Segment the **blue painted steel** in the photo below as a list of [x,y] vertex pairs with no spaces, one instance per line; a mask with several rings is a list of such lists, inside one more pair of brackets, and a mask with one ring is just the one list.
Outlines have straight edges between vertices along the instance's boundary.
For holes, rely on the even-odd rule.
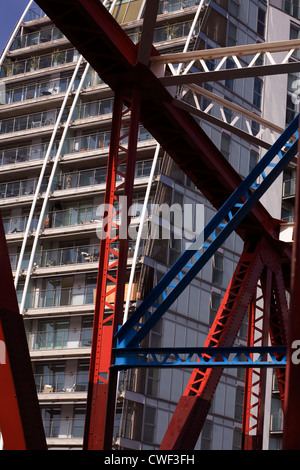
[[278,347],[224,347],[180,348],[136,348],[114,349],[115,357],[115,363],[113,367],[120,370],[122,369],[146,367],[171,368],[181,367],[190,368],[200,367],[213,368],[219,367],[226,368],[248,367],[252,368],[261,367],[286,367],[286,356],[287,348],[282,346]]
[[[299,114],[296,117],[260,161],[228,199],[194,242],[179,258],[157,285],[140,305],[123,326],[117,331],[118,347],[122,348],[131,347],[137,347],[142,340],[208,261],[240,223],[297,153],[298,147]],[[147,319],[143,324],[139,321],[144,315]],[[256,182],[259,178],[263,179],[261,183]],[[269,173],[265,174],[268,167],[270,169]],[[162,302],[157,300],[162,295]],[[217,235],[216,229],[221,229]],[[208,241],[211,236],[213,241]],[[201,244],[201,240],[206,241]],[[191,260],[195,256],[195,261]]]

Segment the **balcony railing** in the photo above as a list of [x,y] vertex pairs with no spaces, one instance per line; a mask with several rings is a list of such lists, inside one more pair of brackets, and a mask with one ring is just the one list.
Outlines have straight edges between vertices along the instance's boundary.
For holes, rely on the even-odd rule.
[[54,27],[52,28],[45,29],[38,31],[32,32],[28,34],[22,35],[18,35],[14,41],[11,47],[10,51],[12,51],[27,47],[33,46],[46,43],[52,41],[64,38],[65,37],[61,31],[58,28]]
[[[192,25],[192,21],[186,21],[188,22],[177,23],[165,25],[161,27],[155,29],[154,33],[153,42],[157,43],[183,38],[188,36]],[[135,44],[140,40],[141,36],[141,29],[132,33],[127,34]],[[194,36],[199,30],[199,28],[195,27]]]
[[[58,94],[66,92],[70,82],[71,77],[51,80],[39,83],[35,83],[31,85],[25,85],[11,89],[6,90],[5,95],[1,98],[5,100],[0,103],[1,104],[11,104],[39,98]],[[74,83],[73,90],[77,89],[79,83],[80,77],[78,77]]]
[[32,344],[32,350],[46,350],[59,349],[82,348],[91,347],[92,332],[92,328],[86,328],[83,330],[77,332],[79,338],[75,339],[70,337],[70,330],[66,328],[64,329],[60,329],[49,331],[40,331],[33,333],[29,336],[29,344]]
[[74,207],[63,210],[55,211],[48,213],[44,227],[45,228],[55,228],[80,225],[94,222],[97,223],[96,214],[98,206],[88,206],[90,207],[78,208]]
[[161,0],[158,13],[161,14],[169,13],[187,8],[193,7],[197,5],[199,5],[199,0]]
[[29,9],[29,10],[24,20],[25,22],[30,21],[37,20],[46,17],[46,15],[42,10],[42,9],[35,4]]
[[84,434],[85,419],[84,417],[71,419],[67,418],[63,419],[58,415],[54,415],[54,418],[44,419],[43,421],[45,433],[46,438],[82,438]]
[[[25,231],[28,219],[28,216],[22,216],[18,217],[5,217],[3,218],[3,222],[5,233],[6,234],[16,233]],[[35,231],[37,227],[38,223],[39,215],[37,214],[33,216],[30,228],[30,231]]]
[[[6,150],[0,150],[0,166],[22,163],[37,160],[43,159],[45,157],[48,147],[48,142],[43,144],[38,144],[24,147],[20,147]],[[56,141],[51,148],[50,157],[54,157],[56,153],[58,145]]]
[[[0,199],[4,199],[20,197],[24,196],[33,195],[37,187],[38,179],[34,178],[35,179],[30,179],[0,184]],[[44,178],[41,187],[41,192],[45,191],[47,187],[47,182],[48,178]]]
[[[94,302],[94,293],[95,287],[86,286],[84,287],[60,288],[59,285],[57,288],[53,289],[42,290],[38,292],[34,293],[29,293],[28,304],[30,308],[43,308],[52,307],[84,305],[93,304]],[[64,333],[66,334],[65,341],[67,338],[67,332]]]
[[30,72],[42,70],[46,68],[55,67],[70,63],[76,62],[79,56],[77,51],[73,48],[61,51],[53,51],[52,53],[29,58],[24,60],[14,61],[10,58],[5,61],[2,66],[0,70],[0,78],[19,75]]
[[[55,123],[59,113],[59,109],[53,109],[55,110],[45,111],[40,113],[36,113],[28,115],[7,119],[2,120],[0,126],[0,134],[7,134],[22,131],[30,130],[47,126],[53,126]],[[62,123],[66,121],[69,113],[69,108],[66,108],[62,116],[61,121]]]
[[37,255],[36,259],[36,263],[39,267],[62,266],[70,264],[84,264],[98,261],[99,257],[99,244],[95,245],[88,245],[75,247],[55,249],[44,250]]
[[54,374],[36,374],[34,375],[37,391],[37,393],[59,393],[82,392],[86,392],[88,388],[88,373],[80,372],[73,374],[68,374],[65,372],[57,372]]

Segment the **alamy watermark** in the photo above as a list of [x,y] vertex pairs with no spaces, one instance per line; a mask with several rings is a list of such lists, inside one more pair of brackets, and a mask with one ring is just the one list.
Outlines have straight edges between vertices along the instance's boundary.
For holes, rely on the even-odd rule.
[[[149,239],[155,240],[159,239],[180,240],[184,240],[186,245],[185,249],[195,250],[200,249],[204,241],[204,204],[175,204],[171,205],[165,204],[148,204],[146,211],[143,204],[136,202],[128,206],[126,196],[121,196],[117,206],[108,204],[101,204],[96,211],[96,219],[102,222],[96,229],[97,235],[100,240],[108,237],[113,240],[117,235],[121,239],[136,240],[140,230],[140,236],[142,240]],[[144,210],[144,216],[143,221],[139,222],[141,216]]]

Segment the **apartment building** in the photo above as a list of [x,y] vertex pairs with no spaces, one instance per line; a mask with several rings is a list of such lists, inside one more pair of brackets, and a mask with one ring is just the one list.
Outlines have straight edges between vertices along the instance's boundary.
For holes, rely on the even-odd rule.
[[[11,43],[0,72],[0,204],[20,307],[25,321],[31,357],[48,445],[52,449],[73,449],[82,447],[99,249],[98,231],[102,224],[99,209],[104,200],[113,103],[113,93],[36,4],[32,3],[19,29],[12,34]],[[299,37],[298,1],[226,0],[200,2],[195,0],[161,0],[154,37],[155,45],[160,52],[180,52],[188,44],[188,48],[211,48]],[[113,446],[117,449],[157,449],[190,375],[187,369],[135,369],[120,373]],[[229,283],[242,249],[242,241],[233,234],[189,286],[152,331],[147,344],[155,346],[202,345]],[[148,204],[156,203],[204,205],[205,222],[209,222],[215,210],[158,145],[147,130],[140,126],[134,188],[134,201],[143,205],[155,154],[157,158]],[[196,449],[239,449],[241,443],[244,373],[241,369],[225,370],[217,389],[208,418],[197,444]],[[204,84],[204,88],[283,127],[297,111],[290,95],[295,77],[283,77],[276,85],[285,90],[270,110],[269,94],[274,91],[273,78],[263,77]],[[175,261],[184,248],[184,240],[177,239],[172,231],[169,239],[141,240],[129,305],[129,312],[145,296]],[[203,120],[198,122],[243,178],[261,157],[262,150],[220,126]],[[135,43],[140,38],[145,1],[140,0],[103,1]],[[272,193],[266,196],[265,203],[275,216],[292,222],[294,166],[277,183],[275,204]],[[271,401],[273,380],[271,370],[268,379],[269,393],[264,448],[278,448],[280,444],[280,426],[273,427],[281,412],[275,397]],[[135,240],[131,240],[128,255],[128,281],[132,267]],[[246,344],[246,318],[238,339],[238,344]],[[209,107],[210,100],[204,96],[199,101],[203,111]],[[253,136],[260,132],[257,123],[252,121]],[[224,113],[229,122],[233,112],[229,107]],[[131,223],[138,227],[140,217],[137,213]],[[193,23],[201,2],[202,9],[196,23]],[[281,186],[284,198],[281,204]]]

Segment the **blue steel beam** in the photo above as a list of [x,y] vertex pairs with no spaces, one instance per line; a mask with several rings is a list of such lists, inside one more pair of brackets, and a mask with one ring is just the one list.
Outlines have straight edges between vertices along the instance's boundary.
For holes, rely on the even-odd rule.
[[274,368],[286,366],[286,355],[287,349],[285,346],[257,347],[237,347],[202,347],[152,348],[118,348],[114,349],[115,359],[115,363],[111,366],[119,370],[133,368],[155,368],[191,368],[203,366],[210,368],[217,368],[215,367],[227,368],[246,367],[251,368],[272,367]]
[[[180,257],[122,327],[116,332],[119,348],[132,347],[137,347],[158,321],[218,249],[237,227],[288,164],[297,154],[298,142],[299,114],[295,118],[261,160],[228,199],[205,228],[203,232]],[[143,323],[139,322],[144,315],[147,320]],[[161,295],[163,299],[161,303],[157,300]],[[257,183],[258,178],[262,179],[261,184]],[[271,168],[270,172],[266,174],[267,168]],[[220,233],[216,233],[217,229],[221,229]],[[194,256],[196,261],[191,261]],[[211,236],[213,241],[208,240]],[[278,162],[274,161],[279,158]]]

